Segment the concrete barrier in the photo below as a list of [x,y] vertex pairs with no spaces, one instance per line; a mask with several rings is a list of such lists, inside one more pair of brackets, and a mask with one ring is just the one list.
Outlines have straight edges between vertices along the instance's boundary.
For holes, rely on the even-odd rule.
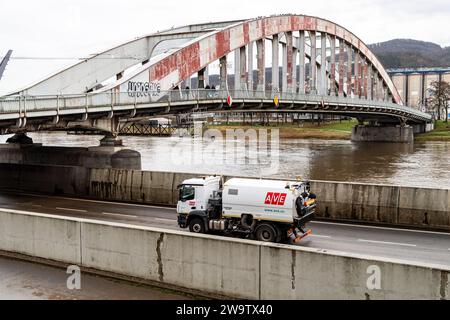
[[185,233],[147,228],[138,228],[100,225],[96,223],[82,223],[82,240],[83,266],[91,268],[172,285],[184,288],[191,288],[200,291],[237,298],[254,298],[258,296],[258,284],[259,252],[253,244],[242,241],[225,241],[208,237],[192,237]]
[[[60,217],[0,209],[0,250],[47,260],[72,264],[108,275],[153,282],[160,285],[188,289],[214,296],[255,299],[449,299],[449,267],[429,264],[418,264],[402,261],[335,252],[323,252],[317,249],[271,244],[205,235],[196,235],[184,232],[134,226],[81,219]],[[373,290],[367,287],[373,267],[380,272],[380,287]]]
[[22,212],[11,210],[0,210],[0,250],[14,253],[18,253],[40,258],[68,263],[81,264],[81,222],[72,219],[57,219],[51,216],[22,214]]
[[316,193],[320,202],[318,209],[317,216],[328,219],[378,222],[393,224],[398,222],[397,216],[399,193],[400,191],[398,187],[390,186],[359,184],[317,181],[313,181],[311,187],[314,193]]
[[[348,299],[356,300],[417,299],[449,299],[449,293],[448,268],[423,264],[418,265],[395,259],[386,259],[360,255],[355,255],[333,251],[322,252],[318,250],[306,248],[297,248],[269,245],[263,246],[261,252],[261,299],[297,299],[301,300]],[[379,271],[380,289],[370,290],[367,284],[374,285],[370,276]]]
[[[450,190],[444,189],[419,188],[373,184],[367,184],[340,182],[312,181],[312,189],[318,196],[319,204],[317,212],[317,218],[351,222],[364,222],[450,231]],[[175,205],[178,198],[177,187],[183,180],[202,175],[201,174],[156,172],[148,172],[124,170],[102,169],[91,169],[90,180],[90,196],[98,199],[167,205]],[[224,180],[228,180],[232,176],[224,176]],[[285,178],[280,180],[291,180],[296,178]]]

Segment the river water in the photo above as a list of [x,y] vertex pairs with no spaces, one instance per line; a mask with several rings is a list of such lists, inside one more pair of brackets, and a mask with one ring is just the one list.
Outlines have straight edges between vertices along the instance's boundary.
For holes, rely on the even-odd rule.
[[[280,140],[277,147],[278,153],[272,152],[272,158],[260,156],[260,161],[253,160],[251,153],[247,152],[249,145],[237,144],[234,149],[226,149],[222,152],[229,155],[233,150],[234,159],[223,159],[217,149],[211,147],[211,142],[200,139],[192,139],[173,137],[122,137],[124,145],[141,153],[143,170],[168,171],[236,175],[262,177],[294,177],[299,176],[305,179],[389,184],[424,187],[450,188],[450,142],[430,142],[410,144],[375,143],[353,143],[349,141],[302,139]],[[52,146],[75,146],[82,147],[98,145],[101,136],[77,135],[68,135],[62,132],[30,133],[35,143]],[[9,136],[0,136],[0,143],[4,143]]]

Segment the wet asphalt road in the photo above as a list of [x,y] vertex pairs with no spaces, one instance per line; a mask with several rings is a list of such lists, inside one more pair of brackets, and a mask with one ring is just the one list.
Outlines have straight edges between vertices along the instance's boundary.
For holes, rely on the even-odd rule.
[[[443,233],[357,225],[351,225],[316,221],[307,226],[313,230],[313,235],[303,240],[299,245],[307,247],[368,255],[376,257],[393,258],[416,262],[440,264],[450,266],[450,233]],[[176,222],[176,213],[174,208],[169,208],[130,204],[106,202],[58,197],[0,192],[0,208],[27,211],[64,216],[84,218],[155,227],[176,230],[180,230]]]

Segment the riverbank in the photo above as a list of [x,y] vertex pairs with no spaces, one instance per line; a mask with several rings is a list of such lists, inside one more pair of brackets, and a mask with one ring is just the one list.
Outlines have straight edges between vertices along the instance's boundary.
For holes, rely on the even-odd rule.
[[250,129],[278,129],[280,134],[280,139],[315,139],[338,140],[350,140],[352,128],[357,124],[357,121],[349,120],[345,121],[328,123],[322,123],[319,125],[316,123],[304,123],[300,125],[294,124],[288,124],[264,126],[260,125],[246,125],[235,123],[216,125],[208,125],[206,129],[217,129],[224,133],[230,129],[241,129],[245,130]]
[[435,124],[435,129],[432,131],[424,134],[416,135],[415,141],[419,142],[432,141],[450,141],[450,122],[447,123],[443,121],[437,121]]
[[[235,123],[216,125],[208,125],[206,129],[215,129],[219,130],[225,134],[226,130],[231,129],[241,129],[245,130],[250,129],[279,129],[281,139],[315,139],[338,140],[350,140],[352,129],[357,124],[357,120],[345,120],[347,121],[324,123],[319,124],[315,123],[305,123],[300,126],[296,124],[286,124],[265,126],[257,125],[244,125],[239,123]],[[416,142],[439,141],[450,141],[450,123],[446,123],[443,121],[437,121],[435,130],[424,134],[420,134],[416,135],[415,140]]]

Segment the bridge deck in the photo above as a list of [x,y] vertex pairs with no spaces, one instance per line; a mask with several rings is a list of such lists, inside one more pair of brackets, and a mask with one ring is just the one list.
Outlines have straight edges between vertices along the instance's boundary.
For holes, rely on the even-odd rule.
[[[7,128],[21,127],[25,128],[27,123],[31,122],[51,125],[57,125],[60,120],[67,118],[72,121],[81,118],[110,118],[114,116],[131,118],[137,115],[169,114],[201,108],[205,110],[221,110],[226,109],[238,112],[246,111],[259,112],[289,112],[339,114],[364,119],[398,122],[402,120],[406,122],[421,123],[432,121],[430,115],[408,107],[382,101],[376,101],[363,99],[305,94],[283,93],[271,93],[255,91],[234,91],[200,90],[178,91],[146,93],[140,95],[127,93],[99,93],[79,95],[47,96],[17,96],[0,99],[0,127]],[[228,96],[232,98],[231,107],[227,100]],[[274,101],[275,96],[279,102],[277,106]]]

